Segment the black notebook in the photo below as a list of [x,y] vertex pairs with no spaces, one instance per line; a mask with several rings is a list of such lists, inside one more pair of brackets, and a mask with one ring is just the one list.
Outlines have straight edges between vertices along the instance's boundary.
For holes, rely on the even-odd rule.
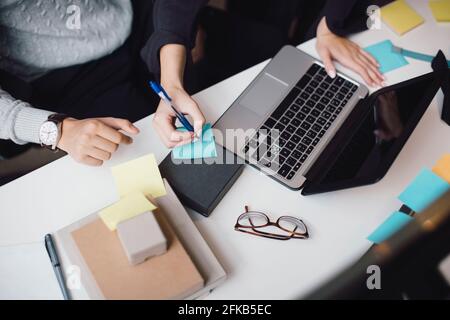
[[209,216],[240,175],[244,167],[243,160],[238,158],[233,154],[222,147],[216,144],[217,152],[217,157],[215,158],[188,160],[178,160],[172,159],[171,153],[163,160],[159,166],[162,176],[167,179],[177,195],[183,204],[205,216]]

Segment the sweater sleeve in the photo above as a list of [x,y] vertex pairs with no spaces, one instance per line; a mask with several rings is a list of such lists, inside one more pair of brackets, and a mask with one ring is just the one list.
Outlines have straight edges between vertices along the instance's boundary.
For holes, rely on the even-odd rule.
[[195,43],[195,27],[196,17],[201,8],[207,2],[204,0],[156,0],[153,9],[153,15],[154,31],[141,52],[141,56],[146,63],[151,73],[160,74],[160,69],[159,52],[162,47],[167,44],[180,44],[185,46],[188,50],[193,48]]
[[15,99],[5,91],[0,88],[0,139],[11,140],[17,144],[35,143],[39,143],[39,130],[43,122],[47,120],[48,116],[55,112],[52,112],[34,108],[29,104],[23,101]]

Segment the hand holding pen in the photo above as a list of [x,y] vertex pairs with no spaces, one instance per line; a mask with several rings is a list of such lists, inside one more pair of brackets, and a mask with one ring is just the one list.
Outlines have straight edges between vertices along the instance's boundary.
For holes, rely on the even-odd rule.
[[[161,101],[154,116],[153,123],[156,130],[167,147],[172,148],[179,145],[190,143],[197,138],[201,136],[201,131],[206,119],[201,112],[196,102],[181,88],[169,88],[167,91],[158,84],[154,82],[150,82],[150,86],[161,99]],[[175,122],[177,118],[186,130],[186,132],[176,131]],[[185,115],[189,115],[193,121],[190,123]]]

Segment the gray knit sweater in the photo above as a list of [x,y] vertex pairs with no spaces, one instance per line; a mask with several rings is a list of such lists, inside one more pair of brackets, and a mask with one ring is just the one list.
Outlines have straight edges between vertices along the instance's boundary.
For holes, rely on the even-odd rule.
[[[132,8],[130,0],[0,0],[0,68],[27,81],[31,81],[54,69],[79,64],[102,57],[112,52],[123,44],[131,32],[132,18]],[[36,108],[25,102],[16,99],[0,88],[0,139],[10,139],[19,144],[30,142],[39,143],[38,131],[43,122],[47,119],[51,112]]]

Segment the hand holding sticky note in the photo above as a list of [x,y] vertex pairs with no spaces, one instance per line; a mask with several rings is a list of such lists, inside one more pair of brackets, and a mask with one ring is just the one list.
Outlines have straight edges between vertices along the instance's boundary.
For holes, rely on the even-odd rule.
[[407,32],[416,27],[424,22],[424,19],[407,3],[403,0],[397,0],[393,2],[386,5],[381,8],[381,17],[383,21],[397,33],[400,35],[402,35]]
[[364,49],[372,55],[377,61],[380,65],[379,69],[381,73],[385,73],[396,69],[408,64],[408,61],[404,57],[404,56],[399,53],[393,51],[393,44],[389,39],[384,41],[380,42],[367,47]]
[[111,231],[115,230],[118,224],[123,221],[127,220],[136,216],[142,213],[156,209],[156,208],[143,194],[138,192],[134,192],[127,195],[120,200],[116,203],[106,208],[99,212],[100,217],[106,225]]
[[[195,142],[176,147],[172,150],[172,155],[174,159],[193,159],[206,158],[217,157],[217,152],[213,132],[211,124],[206,124],[202,130],[202,137]],[[176,129],[180,131],[185,131],[186,129],[182,128]]]
[[165,195],[166,193],[163,180],[162,180],[156,160],[153,154],[150,154],[111,168],[119,194],[122,197],[130,193],[139,192],[147,196],[157,197]]

